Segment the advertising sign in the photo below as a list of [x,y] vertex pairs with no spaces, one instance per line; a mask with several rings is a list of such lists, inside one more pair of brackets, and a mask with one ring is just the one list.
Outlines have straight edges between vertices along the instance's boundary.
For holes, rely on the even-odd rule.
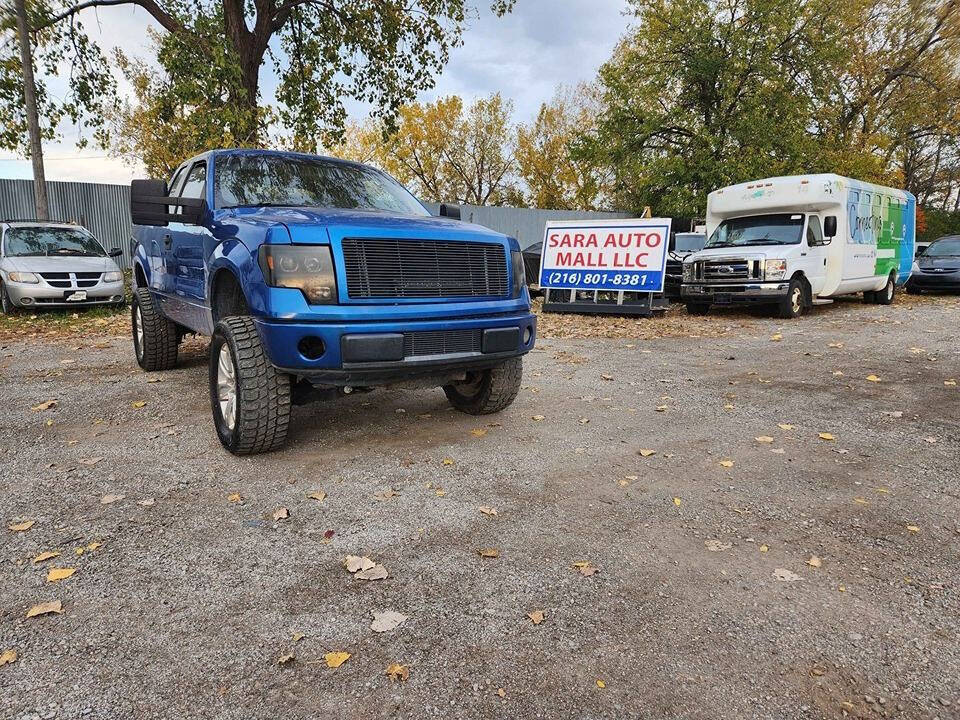
[[547,221],[541,257],[540,284],[542,288],[586,290],[602,290],[644,292],[659,292],[663,291],[664,273],[672,220],[654,218],[581,221]]

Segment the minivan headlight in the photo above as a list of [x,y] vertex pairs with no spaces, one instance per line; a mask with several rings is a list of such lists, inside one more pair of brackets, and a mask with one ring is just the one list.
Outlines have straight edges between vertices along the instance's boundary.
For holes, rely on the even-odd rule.
[[780,280],[785,277],[787,270],[787,261],[784,259],[766,259],[764,262],[764,280]]
[[39,278],[35,273],[29,272],[9,272],[8,277],[11,282],[31,284],[35,284],[39,283]]
[[103,280],[106,283],[122,282],[123,278],[122,272],[116,271],[112,271],[105,273]]
[[295,288],[301,290],[309,303],[314,305],[337,303],[337,292],[335,275],[330,247],[325,245],[312,246],[300,245],[262,245],[259,252],[259,264],[265,280],[268,285],[276,287]]

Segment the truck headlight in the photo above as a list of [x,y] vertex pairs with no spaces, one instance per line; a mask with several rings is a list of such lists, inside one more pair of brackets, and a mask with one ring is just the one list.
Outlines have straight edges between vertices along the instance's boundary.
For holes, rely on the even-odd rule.
[[683,264],[682,271],[682,277],[684,282],[691,282],[695,280],[695,267],[693,262],[687,262]]
[[783,280],[787,272],[787,261],[783,259],[766,259],[764,262],[764,280]]
[[116,271],[112,271],[105,273],[103,280],[106,283],[122,282],[123,278],[122,272]]
[[35,284],[39,283],[39,278],[35,273],[29,272],[10,272],[8,275],[9,281],[17,283]]
[[337,299],[336,281],[330,247],[325,245],[312,246],[300,245],[262,245],[259,252],[259,264],[265,280],[268,285],[276,287],[295,288],[301,290],[309,303],[314,305],[335,303]]
[[525,268],[522,253],[518,251],[511,251],[512,275],[512,297],[516,298],[521,296],[523,289],[526,284]]

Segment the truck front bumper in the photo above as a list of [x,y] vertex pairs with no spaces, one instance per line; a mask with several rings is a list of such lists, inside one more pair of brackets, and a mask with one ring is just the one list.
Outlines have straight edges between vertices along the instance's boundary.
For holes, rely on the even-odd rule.
[[533,348],[536,335],[536,316],[526,312],[452,320],[431,320],[392,322],[326,323],[285,322],[257,319],[257,325],[271,362],[281,371],[305,378],[317,384],[342,385],[379,384],[490,367],[512,357],[523,355]]
[[789,281],[776,281],[774,282],[755,282],[739,284],[697,283],[683,283],[681,290],[682,299],[686,302],[694,302],[714,304],[775,304],[788,295]]

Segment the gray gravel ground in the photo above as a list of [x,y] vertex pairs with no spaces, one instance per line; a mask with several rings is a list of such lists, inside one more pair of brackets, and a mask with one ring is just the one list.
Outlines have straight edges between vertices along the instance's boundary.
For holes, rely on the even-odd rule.
[[[944,383],[960,379],[960,302],[950,299],[883,308],[851,302],[822,308],[795,322],[756,317],[724,338],[544,340],[527,360],[523,392],[511,409],[481,420],[450,411],[441,391],[378,391],[296,410],[288,451],[242,460],[221,451],[209,417],[204,346],[194,341],[176,370],[147,376],[136,367],[128,338],[7,345],[0,350],[3,410],[0,426],[0,650],[16,649],[18,661],[0,667],[0,717],[5,718],[602,718],[960,718],[960,489],[960,387]],[[347,554],[369,555],[390,570],[386,581],[356,581],[341,565]],[[372,633],[372,614],[387,608],[410,616],[397,630]],[[25,618],[32,604],[62,600],[63,614]],[[391,662],[409,666],[409,681],[396,683],[384,674]],[[50,567],[75,567],[75,575],[53,584],[45,579]],[[338,670],[322,663],[331,650],[352,654]],[[30,559],[48,549],[62,554],[37,565]],[[8,524],[36,520],[26,532],[8,531]],[[573,566],[580,561],[600,569],[588,577]],[[778,568],[799,576],[792,583],[775,579]],[[322,503],[305,496],[321,488],[329,495]],[[526,615],[537,609],[546,616],[536,627]],[[480,558],[481,548],[498,548],[499,558]],[[50,398],[58,404],[41,412],[30,408]],[[271,519],[282,505],[290,518]]]

